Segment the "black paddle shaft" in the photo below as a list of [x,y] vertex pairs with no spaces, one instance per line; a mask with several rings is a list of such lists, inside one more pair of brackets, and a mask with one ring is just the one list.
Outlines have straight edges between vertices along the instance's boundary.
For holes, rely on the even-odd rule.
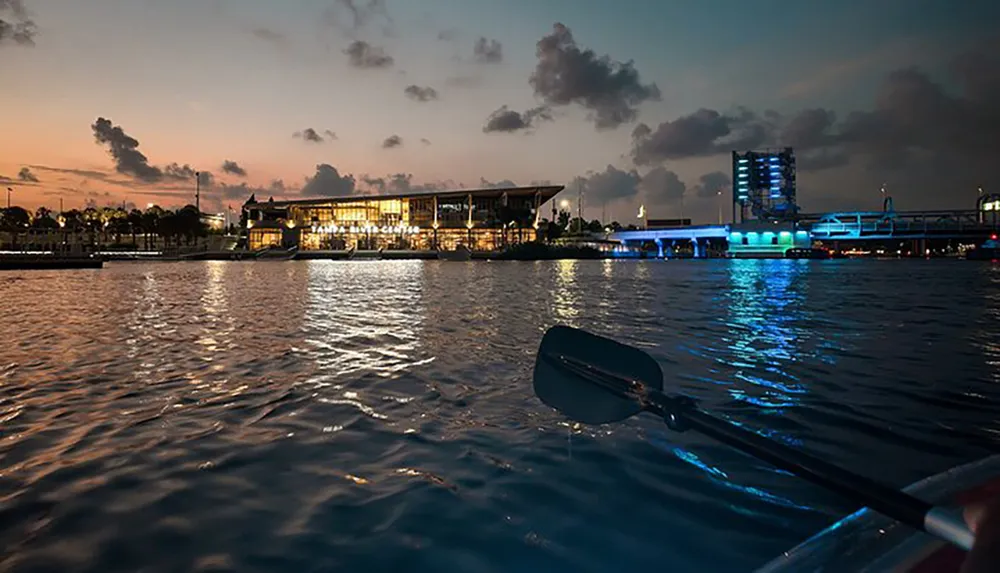
[[856,499],[869,508],[895,519],[919,530],[925,530],[925,517],[934,506],[912,496],[831,464],[821,459],[786,446],[711,415],[697,408],[693,400],[685,397],[669,397],[659,391],[647,391],[643,397],[644,409],[662,417],[672,429],[679,430],[692,429],[823,487],[841,494],[850,499]]

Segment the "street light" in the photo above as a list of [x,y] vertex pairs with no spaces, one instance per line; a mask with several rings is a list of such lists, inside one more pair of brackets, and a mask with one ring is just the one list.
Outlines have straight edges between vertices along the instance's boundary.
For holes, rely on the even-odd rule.
[[7,209],[10,210],[11,206],[11,193],[13,189],[11,187],[7,187]]
[[717,192],[717,195],[719,199],[718,204],[718,224],[721,225],[723,224],[722,205],[722,198],[723,192],[720,188]]
[[567,211],[570,205],[569,201],[565,199],[564,199],[560,201],[560,208]]

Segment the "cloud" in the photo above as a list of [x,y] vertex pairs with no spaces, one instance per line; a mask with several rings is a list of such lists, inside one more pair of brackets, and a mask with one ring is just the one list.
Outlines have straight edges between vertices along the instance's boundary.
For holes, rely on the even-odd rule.
[[567,188],[576,191],[582,189],[588,201],[601,203],[633,198],[639,194],[639,186],[642,180],[641,176],[634,170],[624,171],[609,164],[604,171],[594,172],[589,172],[585,175],[574,178]]
[[459,34],[458,30],[454,28],[450,28],[440,31],[437,36],[437,39],[441,41],[452,41],[456,39]]
[[106,178],[110,175],[106,172],[94,170],[64,168],[54,167],[36,164],[32,164],[27,166],[31,169],[39,171],[44,171],[56,173],[75,175],[89,178],[102,179]]
[[9,42],[21,46],[35,46],[34,38],[37,34],[37,24],[30,18],[22,0],[0,0],[0,46]]
[[420,184],[413,184],[413,175],[409,173],[398,173],[380,177],[373,177],[365,175],[359,179],[370,191],[379,194],[406,194],[440,191],[457,188],[452,181],[435,182]]
[[622,63],[577,45],[569,28],[557,22],[553,28],[553,32],[537,42],[536,53],[538,61],[529,81],[536,96],[541,97],[546,104],[553,106],[563,106],[575,103],[588,110],[590,119],[598,129],[613,129],[636,120],[640,103],[660,100],[660,91],[656,84],[644,84],[631,61]]
[[732,114],[723,114],[717,111],[703,108],[691,114],[661,124],[654,130],[643,124],[638,125],[632,134],[632,157],[637,165],[652,165],[666,160],[713,156],[736,149],[749,149],[758,147],[772,141],[775,129],[774,121],[777,117],[773,112],[760,116],[744,108]]
[[38,183],[39,179],[28,167],[24,167],[19,170],[18,177],[19,181],[23,182]]
[[492,182],[481,176],[479,186],[484,189],[496,189],[513,188],[518,186],[514,181],[507,179],[502,180],[497,182]]
[[401,137],[395,134],[388,137],[383,141],[382,146],[385,149],[397,148],[403,145],[403,141]]
[[265,28],[257,28],[251,31],[251,34],[258,39],[277,45],[285,45],[288,40],[287,36],[283,33],[269,28]]
[[[308,128],[294,133],[292,138],[302,139],[307,142],[314,143],[323,143],[325,140],[323,136],[313,128]],[[328,129],[323,132],[325,136],[331,140],[338,140],[336,133]]]
[[986,189],[1000,189],[1000,180],[995,165],[1000,149],[1000,117],[995,104],[1000,97],[1000,42],[994,40],[958,55],[946,66],[947,76],[938,81],[917,68],[902,68],[886,74],[870,107],[838,115],[827,109],[812,108],[789,114],[740,110],[731,114],[705,109],[659,125],[656,129],[640,124],[633,134],[632,157],[637,165],[656,165],[664,161],[727,155],[731,150],[794,146],[799,173],[810,173],[810,204],[820,203],[827,208],[847,208],[885,181],[891,189],[904,189],[908,208],[954,208],[956,189],[968,189],[971,198],[979,185]]
[[362,40],[355,40],[343,51],[348,57],[349,64],[354,67],[364,69],[371,69],[386,68],[392,66],[394,62],[393,58],[385,52],[383,48],[373,46]]
[[415,85],[409,85],[404,90],[404,94],[411,99],[421,102],[426,102],[439,99],[438,91],[430,87],[423,87]]
[[144,182],[156,182],[162,179],[163,173],[159,168],[149,165],[147,157],[138,150],[139,142],[125,133],[120,126],[114,126],[110,120],[99,117],[91,127],[97,142],[108,146],[109,152],[115,162],[116,171],[120,173],[133,176]]
[[190,165],[180,165],[176,163],[167,164],[163,169],[163,175],[169,178],[177,180],[194,180],[196,172]]
[[247,177],[247,171],[236,162],[229,160],[225,160],[221,167],[222,172],[231,174],[243,177]]
[[244,182],[239,184],[233,185],[221,184],[217,189],[217,195],[220,200],[226,202],[234,200],[247,200],[251,195],[272,196],[280,196],[285,195],[288,190],[282,180],[273,180],[269,186],[252,186]]
[[422,144],[427,145],[431,145],[431,141],[426,138],[421,138],[420,141]]
[[363,3],[358,0],[336,0],[325,12],[324,17],[327,23],[347,31],[356,32],[366,27],[372,22],[380,17],[384,20],[386,25],[391,25],[392,21],[383,0],[369,0]]
[[535,126],[538,121],[552,121],[551,110],[545,106],[534,108],[521,113],[510,109],[505,105],[491,113],[482,129],[484,133],[504,132],[509,133],[528,129]]
[[473,56],[475,61],[479,63],[488,64],[501,63],[503,59],[502,44],[498,41],[494,39],[488,39],[484,37],[480,37],[476,41],[473,47]]
[[665,204],[677,202],[683,199],[687,188],[686,184],[681,180],[675,172],[668,170],[662,166],[658,166],[646,173],[642,178],[640,186],[647,202],[658,204]]
[[731,186],[732,182],[730,176],[721,171],[714,171],[700,176],[697,184],[692,188],[696,196],[702,198],[709,198],[717,196],[718,191],[722,190],[724,194]]
[[331,165],[325,163],[317,165],[315,174],[307,179],[301,190],[301,195],[308,196],[334,197],[352,195],[356,188],[356,181],[354,176],[347,174],[341,175],[337,169]]

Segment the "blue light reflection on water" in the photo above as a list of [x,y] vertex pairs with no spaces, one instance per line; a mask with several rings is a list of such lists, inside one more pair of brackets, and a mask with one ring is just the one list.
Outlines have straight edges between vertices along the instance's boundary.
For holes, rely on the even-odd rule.
[[[782,368],[783,364],[800,360],[799,329],[796,325],[805,295],[801,277],[805,268],[796,261],[748,259],[732,260],[729,269],[729,283],[725,341],[731,354],[739,361],[740,366],[733,374],[733,378],[744,383],[729,390],[733,399],[777,411],[794,406],[807,390]],[[763,370],[773,375],[774,380],[756,373]]]
[[[705,409],[754,431],[894,485],[903,485],[1000,447],[995,385],[1000,378],[1000,269],[940,261],[875,264],[852,261],[598,261],[521,263],[313,262],[110,264],[102,271],[0,275],[0,339],[18,341],[0,348],[0,421],[4,437],[0,545],[13,548],[0,569],[93,571],[267,570],[426,571],[635,571],[658,567],[679,571],[748,571],[857,507],[693,432],[675,434],[647,415],[605,428],[576,428],[533,396],[530,381],[538,341],[552,324],[568,322],[649,350],[664,370],[666,389],[695,396]],[[734,399],[731,389],[765,405]]]

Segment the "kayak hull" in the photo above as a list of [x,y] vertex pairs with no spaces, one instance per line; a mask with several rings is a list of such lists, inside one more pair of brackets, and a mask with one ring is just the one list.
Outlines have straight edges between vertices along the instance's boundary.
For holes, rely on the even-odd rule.
[[[918,573],[959,571],[965,552],[925,533],[914,530],[866,508],[846,517],[758,569],[756,573],[791,573],[855,571],[886,571]],[[956,510],[962,505],[1000,494],[1000,455],[995,455],[954,468],[915,483],[906,488],[905,492],[932,503]]]

